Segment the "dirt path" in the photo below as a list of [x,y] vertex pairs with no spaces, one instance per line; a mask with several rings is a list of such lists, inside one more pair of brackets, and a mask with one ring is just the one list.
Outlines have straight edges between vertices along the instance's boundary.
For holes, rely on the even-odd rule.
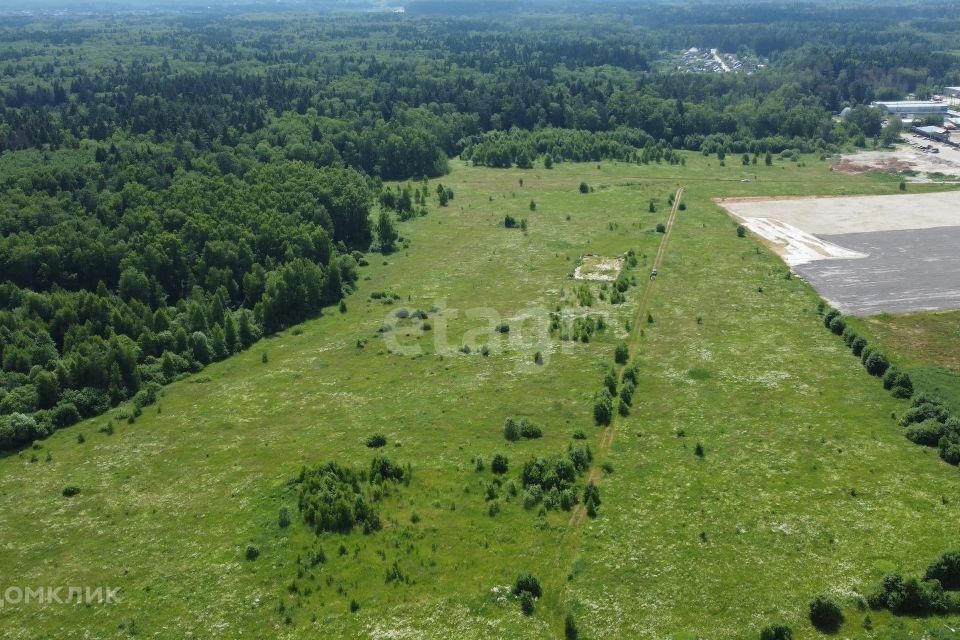
[[[647,281],[640,299],[628,339],[628,348],[630,356],[628,363],[632,363],[639,347],[642,328],[645,324],[649,300],[655,287],[657,280],[651,277]],[[598,485],[602,477],[601,467],[610,449],[614,439],[617,415],[615,413],[610,424],[603,431],[587,481]],[[676,192],[672,208],[666,224],[664,232],[651,268],[659,271],[669,242],[674,224],[678,215],[679,206],[683,192],[683,187],[679,187]],[[572,528],[578,527],[583,521],[586,516],[586,506],[581,502],[573,511],[568,526]],[[618,370],[618,378],[622,372],[625,366],[620,366]]]

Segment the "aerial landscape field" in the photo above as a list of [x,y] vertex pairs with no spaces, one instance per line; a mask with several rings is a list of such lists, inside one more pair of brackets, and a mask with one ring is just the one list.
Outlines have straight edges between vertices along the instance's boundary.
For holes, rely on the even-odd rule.
[[944,50],[960,23],[925,4],[883,5],[862,25],[853,6],[708,3],[702,17],[685,5],[530,5],[332,3],[149,8],[136,2],[73,6],[16,0],[0,23],[0,303],[0,638],[372,638],[957,639],[960,611],[960,188],[894,164],[850,170],[866,153],[904,155],[900,117],[873,101],[945,92],[960,83],[960,57]]

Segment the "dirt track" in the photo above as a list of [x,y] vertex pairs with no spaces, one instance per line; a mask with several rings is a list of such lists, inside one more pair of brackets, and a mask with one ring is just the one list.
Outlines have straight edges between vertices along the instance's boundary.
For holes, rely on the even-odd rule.
[[[628,340],[629,357],[628,364],[632,362],[639,346],[640,332],[645,322],[649,300],[657,280],[651,277],[647,281],[638,305]],[[610,449],[614,439],[616,422],[618,416],[615,412],[610,423],[604,430],[587,481],[598,485],[603,475],[600,470],[602,463]],[[683,187],[679,187],[676,192],[673,205],[665,227],[665,231],[660,243],[651,268],[659,271],[661,266],[678,212],[683,191]],[[568,527],[577,527],[582,523],[586,515],[586,506],[580,502],[573,511]],[[620,367],[619,374],[626,367]]]

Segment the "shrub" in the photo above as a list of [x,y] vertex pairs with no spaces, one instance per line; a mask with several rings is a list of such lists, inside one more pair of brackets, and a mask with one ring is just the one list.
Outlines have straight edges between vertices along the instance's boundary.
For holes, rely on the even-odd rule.
[[278,523],[279,527],[284,528],[288,527],[291,523],[291,519],[289,509],[286,505],[280,506],[278,517]]
[[578,429],[573,433],[572,437],[575,439],[581,440],[585,440],[586,439],[586,435],[584,431]]
[[73,497],[79,494],[81,490],[78,486],[74,485],[69,485],[64,487],[61,494],[65,497]]
[[387,440],[384,434],[380,433],[372,435],[368,437],[365,444],[369,448],[379,448],[384,446],[387,444]]
[[568,446],[568,457],[577,472],[582,472],[589,468],[593,458],[592,452],[588,446]]
[[858,336],[850,325],[847,325],[844,329],[842,336],[845,343],[847,347],[851,347],[853,342]]
[[902,372],[897,375],[890,393],[896,398],[903,399],[908,399],[913,395],[914,389],[912,381],[908,374],[904,372]]
[[916,444],[933,447],[938,446],[941,439],[945,434],[945,426],[941,423],[931,418],[920,423],[915,423],[908,426],[905,432],[906,437]]
[[246,547],[245,556],[248,561],[252,561],[257,559],[260,553],[259,547],[251,544]]
[[533,595],[530,592],[522,591],[519,596],[522,612],[528,616],[533,614],[535,607],[535,603]]
[[74,424],[80,421],[81,417],[77,407],[72,403],[66,402],[62,402],[55,407],[51,416],[52,423],[58,428],[63,428]]
[[746,228],[742,225],[738,225],[736,229],[737,237],[742,238],[746,237]]
[[870,605],[875,608],[889,608],[892,613],[899,615],[926,615],[944,613],[949,609],[948,599],[940,582],[935,579],[926,580],[922,581],[916,578],[903,578],[898,574],[890,574],[885,577],[876,591],[868,597]]
[[617,386],[617,380],[616,373],[611,366],[607,372],[604,379],[604,386],[611,394],[615,394]]
[[786,625],[778,623],[775,623],[763,629],[760,634],[760,640],[792,640],[793,636],[791,628]]
[[850,346],[852,353],[856,356],[861,356],[864,350],[868,344],[866,340],[860,336],[856,336],[851,342]]
[[517,225],[517,220],[507,213],[504,218],[504,224],[505,228],[515,228]]
[[945,424],[950,416],[941,399],[931,396],[926,393],[919,393],[911,402],[911,406],[905,413],[901,420],[901,424],[906,426],[912,423],[916,423],[931,419],[936,420]]
[[829,327],[832,332],[837,335],[842,335],[846,327],[846,321],[842,316],[838,315],[831,320]]
[[666,229],[665,225],[662,223],[657,223],[656,228],[656,232],[659,233],[665,233]]
[[615,347],[614,359],[617,364],[626,364],[629,358],[629,352],[627,344],[625,342],[621,342]]
[[537,578],[531,573],[520,574],[516,579],[513,589],[513,595],[519,595],[523,592],[529,593],[533,596],[538,598],[542,596],[541,586]]
[[695,449],[695,455],[699,458],[703,459],[705,456],[705,450],[701,442],[697,442]]
[[507,441],[515,441],[519,439],[520,435],[519,426],[513,418],[507,418],[504,423],[504,436]]
[[598,425],[605,426],[610,424],[612,420],[612,412],[613,408],[612,401],[612,394],[605,388],[595,396],[594,403],[593,413],[595,421]]
[[823,318],[824,326],[829,328],[833,320],[840,315],[839,311],[835,309],[830,309],[824,314]]
[[876,376],[881,376],[885,373],[889,366],[889,362],[885,355],[875,350],[864,360],[864,365],[869,374]]
[[843,622],[844,618],[840,607],[828,596],[822,595],[818,595],[809,603],[809,618],[814,627],[823,632],[830,633],[837,631]]
[[899,369],[895,366],[890,366],[885,373],[882,379],[884,390],[891,390],[897,377],[900,373]]
[[954,550],[945,553],[927,567],[925,575],[925,580],[938,580],[944,589],[951,590],[955,590],[960,589],[960,550]]
[[505,474],[508,470],[508,458],[499,453],[494,455],[491,464],[491,471],[496,474]]
[[578,640],[579,634],[576,624],[575,619],[571,613],[567,613],[565,620],[565,640]]
[[542,431],[540,427],[534,424],[525,418],[522,418],[520,422],[520,433],[521,437],[529,439],[534,439],[542,437]]
[[351,613],[355,613],[356,612],[360,609],[360,605],[359,604],[355,599],[351,599],[349,607]]
[[960,464],[960,430],[951,430],[938,442],[940,457],[949,464],[956,465]]
[[579,190],[581,194],[588,194],[590,189],[588,184],[584,181],[582,181],[579,186]]

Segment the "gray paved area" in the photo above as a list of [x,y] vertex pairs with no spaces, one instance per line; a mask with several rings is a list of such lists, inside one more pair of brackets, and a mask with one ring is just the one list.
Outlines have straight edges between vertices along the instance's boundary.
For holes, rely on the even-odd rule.
[[960,226],[831,235],[817,234],[821,238],[850,249],[869,254],[867,258],[819,260],[795,266],[794,270],[815,287],[820,294],[843,313],[864,316],[884,312],[899,313],[916,311],[954,309],[960,308]]

